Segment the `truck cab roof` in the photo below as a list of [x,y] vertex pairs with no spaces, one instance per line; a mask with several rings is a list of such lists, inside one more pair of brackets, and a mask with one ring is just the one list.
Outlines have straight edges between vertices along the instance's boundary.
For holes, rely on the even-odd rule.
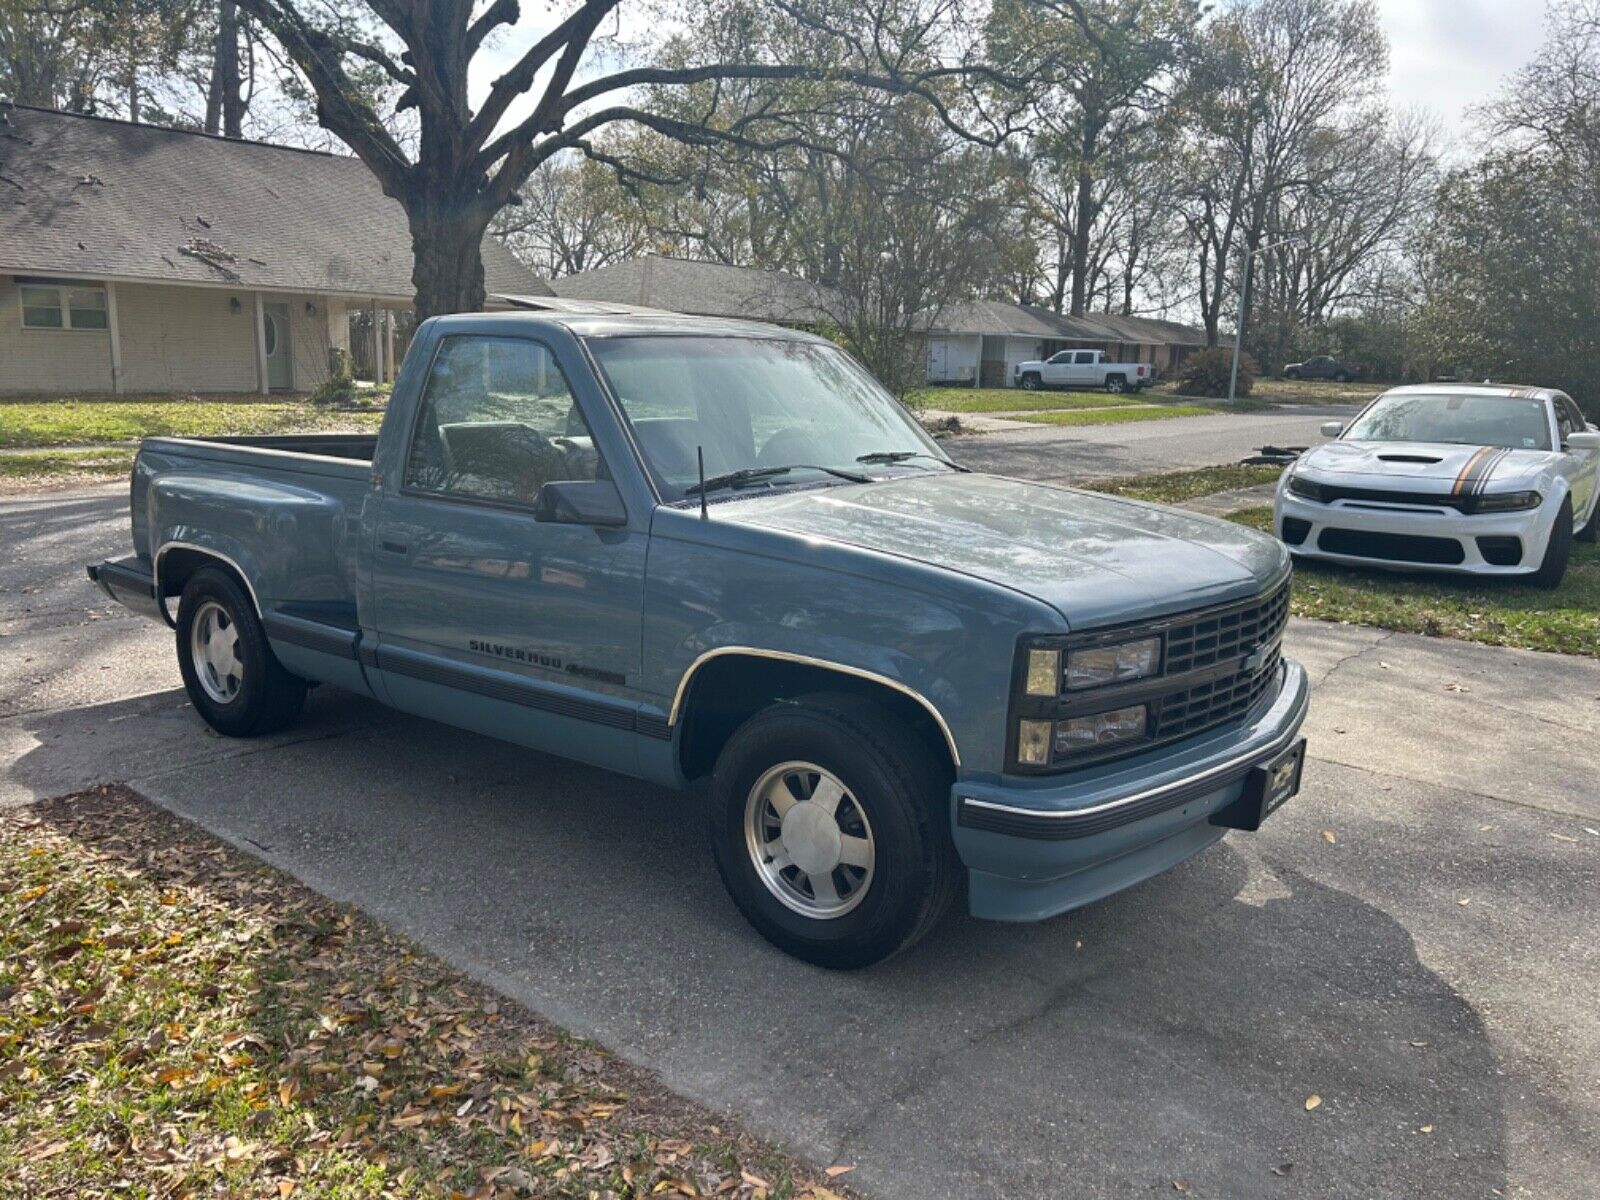
[[621,305],[605,306],[583,301],[581,308],[576,305],[489,313],[454,314],[432,318],[442,333],[515,328],[561,328],[579,338],[640,335],[645,334],[746,337],[826,343],[826,339],[802,331],[761,322],[693,315]]

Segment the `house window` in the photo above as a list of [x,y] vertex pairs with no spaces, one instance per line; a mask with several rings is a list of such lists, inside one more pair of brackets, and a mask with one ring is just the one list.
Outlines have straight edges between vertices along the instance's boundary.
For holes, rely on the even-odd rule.
[[25,328],[84,330],[106,330],[109,326],[106,293],[104,287],[69,284],[22,283],[20,287],[22,310],[22,323]]

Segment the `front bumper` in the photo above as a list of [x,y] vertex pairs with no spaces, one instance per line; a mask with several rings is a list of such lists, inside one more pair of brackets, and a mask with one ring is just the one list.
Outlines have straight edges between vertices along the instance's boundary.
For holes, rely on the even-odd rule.
[[1279,689],[1267,706],[1239,722],[1133,759],[1085,769],[1065,779],[959,782],[953,786],[953,833],[958,851],[969,872],[970,910],[975,917],[1013,921],[1039,920],[1087,904],[1169,869],[1221,838],[1227,829],[1210,818],[1242,797],[1251,770],[1276,758],[1294,743],[1309,706],[1309,682],[1302,666],[1285,659]]
[[[1444,571],[1483,575],[1522,575],[1538,570],[1560,505],[1559,498],[1547,496],[1540,508],[1517,512],[1489,514],[1464,514],[1449,508],[1406,508],[1357,503],[1343,500],[1326,503],[1304,500],[1281,488],[1274,502],[1273,533],[1285,542],[1295,556],[1400,570]],[[1373,553],[1353,553],[1327,549],[1322,543],[1324,531],[1348,531],[1362,535],[1376,535]],[[1514,563],[1494,562],[1484,555],[1496,545],[1483,539],[1518,539],[1521,555]],[[1407,555],[1407,542],[1393,539],[1419,539],[1413,544],[1429,558],[1459,556],[1459,561],[1427,561],[1422,557],[1382,557],[1378,554]],[[1307,523],[1303,528],[1291,526],[1286,537],[1285,521]],[[1347,538],[1347,549],[1360,549],[1360,545]]]

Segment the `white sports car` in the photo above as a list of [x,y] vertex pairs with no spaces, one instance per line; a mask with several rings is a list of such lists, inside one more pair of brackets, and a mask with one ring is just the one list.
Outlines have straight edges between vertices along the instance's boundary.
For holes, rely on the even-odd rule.
[[1486,575],[1523,575],[1539,586],[1556,587],[1564,575],[1573,538],[1593,542],[1600,524],[1600,436],[1565,393],[1547,388],[1449,383],[1397,387],[1378,396],[1349,426],[1323,425],[1323,434],[1337,439],[1307,451],[1281,477],[1274,501],[1274,530],[1296,556],[1396,568],[1441,570]]

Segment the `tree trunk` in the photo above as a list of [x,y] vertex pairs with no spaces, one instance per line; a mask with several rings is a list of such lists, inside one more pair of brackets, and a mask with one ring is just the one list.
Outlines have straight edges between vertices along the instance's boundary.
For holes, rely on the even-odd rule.
[[1094,207],[1093,187],[1094,181],[1093,167],[1098,155],[1098,122],[1086,120],[1077,172],[1071,259],[1072,286],[1070,312],[1071,316],[1081,316],[1085,313],[1089,282],[1089,262],[1092,227],[1097,214]]
[[207,101],[206,132],[214,134],[221,133],[230,138],[242,138],[242,121],[245,107],[241,87],[239,55],[239,23],[235,0],[220,0],[218,7],[218,27],[214,47],[213,65]]
[[486,297],[485,276],[482,258],[482,241],[487,224],[471,213],[472,195],[453,203],[435,194],[407,205],[414,257],[412,280],[416,291],[415,304],[417,320],[453,313],[482,311]]

